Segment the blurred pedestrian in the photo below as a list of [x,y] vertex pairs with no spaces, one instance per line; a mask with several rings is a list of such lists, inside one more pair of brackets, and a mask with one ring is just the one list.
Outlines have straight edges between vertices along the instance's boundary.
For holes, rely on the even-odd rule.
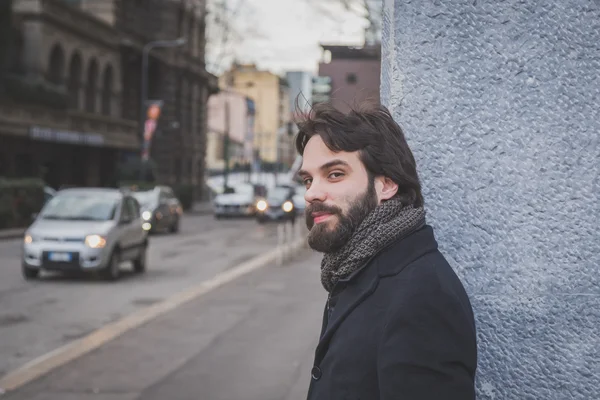
[[325,309],[320,340],[316,350],[308,399],[342,399],[467,400],[475,398],[474,386],[477,358],[475,323],[470,302],[461,282],[438,249],[432,227],[426,224],[424,205],[415,160],[402,131],[385,107],[378,105],[364,105],[344,115],[328,104],[317,104],[306,118],[300,122],[296,146],[304,161],[299,174],[306,187],[306,222],[309,229],[308,242],[313,249],[324,254],[321,266],[321,283],[329,294]]

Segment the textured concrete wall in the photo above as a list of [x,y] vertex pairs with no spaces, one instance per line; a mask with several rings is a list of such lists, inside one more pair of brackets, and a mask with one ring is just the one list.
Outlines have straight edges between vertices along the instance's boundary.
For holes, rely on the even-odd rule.
[[382,78],[382,98],[406,131],[420,168],[429,216],[445,254],[461,276],[471,296],[478,323],[479,352],[478,399],[600,399],[600,184],[600,4],[599,0],[495,1],[486,0],[404,1],[385,0]]

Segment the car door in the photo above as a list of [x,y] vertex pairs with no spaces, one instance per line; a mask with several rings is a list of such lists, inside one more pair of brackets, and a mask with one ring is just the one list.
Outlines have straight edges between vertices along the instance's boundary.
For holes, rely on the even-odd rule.
[[170,225],[171,221],[171,217],[169,204],[167,192],[163,189],[160,189],[159,195],[157,219],[157,222],[160,228],[164,228]]
[[120,208],[119,219],[118,225],[116,230],[117,234],[117,238],[116,242],[121,251],[125,253],[121,255],[126,257],[126,252],[132,246],[130,230],[131,232],[131,222],[133,218],[130,207],[127,203],[127,197],[124,197],[121,202]]
[[174,223],[176,222],[178,217],[179,217],[180,203],[178,199],[176,197],[171,189],[166,189],[166,192],[169,209],[171,222]]
[[130,238],[129,243],[134,252],[136,252],[138,247],[144,242],[146,234],[142,227],[142,223],[140,212],[140,206],[136,199],[132,197],[126,197],[126,203],[128,206],[129,212],[132,218],[128,228],[127,233]]

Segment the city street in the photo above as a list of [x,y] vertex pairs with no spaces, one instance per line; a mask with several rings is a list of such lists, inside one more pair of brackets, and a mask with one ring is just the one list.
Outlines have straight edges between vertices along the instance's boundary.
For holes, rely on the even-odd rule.
[[211,400],[289,400],[306,398],[314,352],[319,332],[325,295],[319,280],[320,256],[308,250],[303,250],[282,266],[269,265],[224,285],[121,336],[97,349],[2,397],[8,400],[161,400],[165,399],[182,400],[202,399]]
[[142,275],[130,273],[128,264],[122,264],[125,271],[119,282],[107,282],[95,277],[65,277],[47,274],[40,281],[26,281],[22,278],[20,268],[20,250],[21,240],[0,240],[0,377],[30,361],[128,314],[161,301],[173,294],[206,280],[251,258],[274,248],[277,242],[275,224],[260,225],[251,219],[214,220],[213,215],[187,216],[182,221],[181,232],[176,235],[151,235],[148,271]]

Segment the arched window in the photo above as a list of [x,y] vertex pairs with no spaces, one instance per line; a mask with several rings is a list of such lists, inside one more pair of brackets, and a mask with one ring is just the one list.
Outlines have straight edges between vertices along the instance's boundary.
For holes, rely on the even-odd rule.
[[92,59],[89,65],[87,75],[86,87],[85,106],[85,110],[91,113],[95,112],[96,108],[97,87],[98,71],[98,64],[96,59]]
[[58,43],[52,49],[50,55],[48,67],[47,76],[48,81],[53,83],[59,85],[63,83],[64,77],[65,57],[64,52],[62,48]]
[[101,111],[103,115],[111,115],[112,90],[113,82],[113,69],[111,65],[107,65],[104,70],[103,74],[102,83],[103,86],[102,91],[102,96]]
[[76,51],[72,54],[69,66],[68,86],[69,98],[69,104],[70,108],[75,109],[79,109],[80,94],[82,74],[82,61],[80,53]]

